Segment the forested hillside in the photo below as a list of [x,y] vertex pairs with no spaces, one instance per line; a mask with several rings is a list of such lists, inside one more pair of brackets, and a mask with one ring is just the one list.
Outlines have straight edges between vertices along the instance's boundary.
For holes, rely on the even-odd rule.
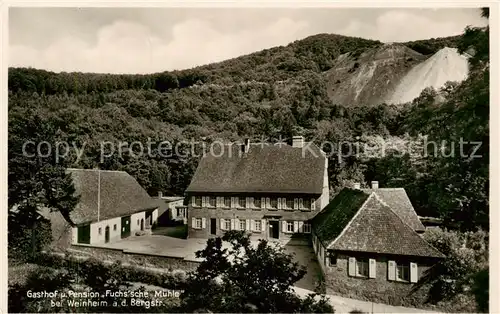
[[[451,83],[439,91],[427,89],[413,102],[396,106],[375,102],[369,96],[355,106],[343,105],[332,100],[332,86],[338,83],[329,79],[340,55],[346,55],[353,60],[388,52],[381,42],[336,35],[322,34],[297,41],[285,47],[277,47],[226,61],[186,70],[144,75],[117,75],[82,73],[55,73],[38,69],[9,68],[9,208],[33,194],[28,192],[31,188],[45,195],[45,187],[37,186],[41,170],[51,165],[122,170],[129,172],[153,195],[160,191],[181,195],[189,182],[199,160],[198,156],[174,156],[167,158],[144,156],[136,158],[130,152],[102,160],[100,152],[102,142],[158,142],[167,140],[174,144],[183,141],[241,140],[248,137],[255,141],[265,137],[272,141],[281,136],[287,138],[299,134],[319,144],[349,142],[372,147],[389,146],[384,155],[371,155],[362,147],[359,154],[333,151],[330,144],[323,147],[328,152],[331,189],[334,194],[342,187],[355,181],[368,182],[376,179],[384,187],[405,186],[420,215],[441,216],[449,223],[468,229],[488,226],[488,117],[489,70],[487,29],[469,29],[461,36],[398,44],[391,51],[402,51],[406,57],[393,64],[410,69],[414,62],[424,60],[444,46],[458,47],[461,52],[473,47],[477,53],[470,60],[472,73],[462,83]],[[448,148],[458,152],[459,138],[471,142],[484,141],[475,154],[483,154],[481,158],[445,157],[402,153],[410,144],[421,149],[426,146],[425,141],[447,142]],[[36,142],[46,141],[54,145],[57,141],[65,141],[84,150],[80,159],[73,149],[65,159],[56,161],[53,157],[30,159],[22,155],[22,143],[29,140]],[[470,156],[476,146],[469,143],[465,146]],[[50,198],[51,203],[65,193]],[[457,141],[452,149],[450,141]]]

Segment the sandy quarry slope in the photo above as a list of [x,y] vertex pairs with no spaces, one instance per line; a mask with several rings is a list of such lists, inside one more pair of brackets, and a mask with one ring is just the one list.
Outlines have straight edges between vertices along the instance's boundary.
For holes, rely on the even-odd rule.
[[397,104],[409,102],[418,97],[423,90],[428,87],[432,87],[436,89],[442,88],[447,81],[454,81],[459,82],[465,80],[468,74],[468,64],[467,57],[458,53],[457,49],[445,47],[437,52],[425,61],[415,66],[405,75],[392,94],[387,99],[387,103]]

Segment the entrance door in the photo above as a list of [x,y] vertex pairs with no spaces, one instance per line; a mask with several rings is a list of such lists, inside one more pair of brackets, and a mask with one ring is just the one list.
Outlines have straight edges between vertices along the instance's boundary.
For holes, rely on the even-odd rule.
[[211,218],[210,221],[210,232],[212,235],[216,235],[216,218]]
[[141,219],[140,226],[141,231],[145,230],[144,229],[144,219]]
[[273,220],[274,221],[269,221],[269,236],[274,239],[279,239],[279,221]]
[[106,226],[105,229],[105,243],[108,243],[110,239],[110,230],[109,226]]
[[121,238],[125,238],[129,236],[130,236],[130,227],[131,229],[130,222],[130,216],[126,216],[121,218]]

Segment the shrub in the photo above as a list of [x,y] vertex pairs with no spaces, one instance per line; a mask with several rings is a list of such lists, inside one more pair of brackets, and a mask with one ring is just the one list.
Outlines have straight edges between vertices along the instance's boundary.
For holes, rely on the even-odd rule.
[[459,233],[460,232],[437,229],[427,230],[423,237],[432,245],[447,256],[433,269],[429,279],[432,284],[430,295],[430,302],[437,302],[455,299],[454,304],[459,300],[468,300],[464,303],[470,302],[474,298],[478,309],[482,311],[488,307],[487,298],[487,289],[489,276],[488,271],[488,236],[487,232],[481,230],[474,232]]

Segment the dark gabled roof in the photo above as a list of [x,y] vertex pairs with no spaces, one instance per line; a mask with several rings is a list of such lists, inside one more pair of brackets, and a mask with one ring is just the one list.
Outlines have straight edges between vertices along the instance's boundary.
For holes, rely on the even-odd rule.
[[443,254],[429,244],[409,226],[389,207],[378,197],[376,193],[372,193],[364,205],[348,224],[336,240],[331,243],[328,248],[336,250],[368,252],[386,254],[418,256],[433,257],[443,257]]
[[399,217],[415,231],[425,231],[425,228],[418,217],[412,205],[404,188],[378,188],[376,189],[362,189],[367,193],[375,192],[385,204],[389,206]]
[[322,194],[323,182],[326,164],[326,157],[316,145],[305,143],[304,148],[298,148],[287,145],[251,144],[248,151],[244,153],[241,145],[214,145],[214,153],[205,154],[200,161],[198,167],[186,192],[190,193],[197,192],[214,192],[287,193]]
[[[131,175],[122,171],[114,171],[83,169],[68,169],[67,171],[71,174],[76,191],[76,195],[80,196],[80,202],[71,213],[71,219],[76,224],[91,222],[124,216],[143,210],[150,209],[158,207],[157,201],[151,198],[148,194]],[[99,175],[100,177],[100,208],[98,212],[98,197]]]
[[369,195],[360,190],[345,188],[318,214],[313,219],[312,224],[315,234],[326,247],[339,236],[342,231],[367,199]]

